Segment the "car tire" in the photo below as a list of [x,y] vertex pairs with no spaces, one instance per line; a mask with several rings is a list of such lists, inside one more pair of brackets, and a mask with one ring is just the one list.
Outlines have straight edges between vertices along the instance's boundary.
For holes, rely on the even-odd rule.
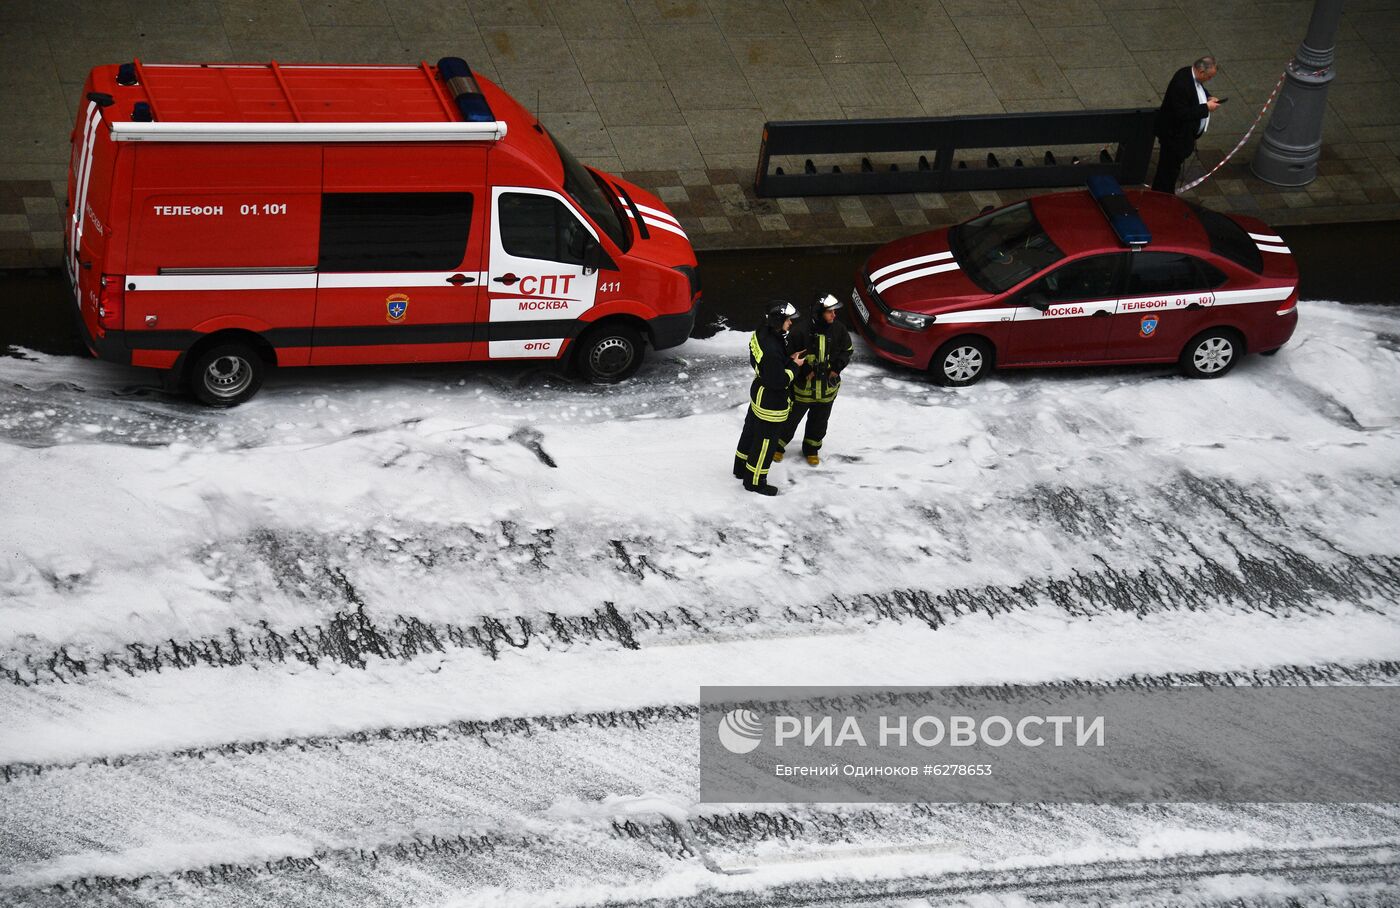
[[1183,349],[1178,361],[1183,376],[1198,379],[1215,379],[1227,374],[1244,354],[1244,345],[1241,336],[1235,330],[1224,328],[1214,328],[1197,335]]
[[190,388],[196,399],[207,406],[224,408],[236,406],[248,400],[260,389],[265,373],[265,363],[251,346],[241,343],[224,343],[211,346],[194,358],[188,373]]
[[993,354],[991,344],[982,338],[962,337],[947,342],[936,351],[930,362],[930,373],[937,384],[948,387],[962,387],[974,384],[982,379],[993,368]]
[[614,384],[625,380],[635,374],[641,366],[644,358],[645,346],[642,336],[637,330],[621,322],[594,327],[580,338],[575,355],[575,363],[579,373],[586,381],[596,384]]

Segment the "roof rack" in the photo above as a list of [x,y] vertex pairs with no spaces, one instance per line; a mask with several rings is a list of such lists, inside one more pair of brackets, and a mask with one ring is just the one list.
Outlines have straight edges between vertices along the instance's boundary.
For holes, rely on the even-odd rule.
[[1151,233],[1135,207],[1128,201],[1116,179],[1107,175],[1093,175],[1087,179],[1088,191],[1097,202],[1120,241],[1136,252],[1151,242]]

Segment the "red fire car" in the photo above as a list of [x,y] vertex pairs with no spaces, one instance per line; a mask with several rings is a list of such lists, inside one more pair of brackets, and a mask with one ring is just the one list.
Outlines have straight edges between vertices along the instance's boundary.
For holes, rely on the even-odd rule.
[[64,251],[88,348],[103,359],[163,370],[188,381],[197,398],[214,406],[232,406],[254,395],[267,367],[568,358],[595,382],[619,381],[638,369],[646,345],[659,349],[681,344],[689,335],[700,296],[696,260],[684,229],[658,198],[629,182],[581,165],[523,106],[456,57],[429,66],[229,64],[101,66],[89,75],[73,135]]
[[963,224],[902,239],[878,248],[858,274],[853,299],[857,329],[880,357],[929,372],[941,385],[964,386],[980,380],[991,368],[1095,364],[1178,363],[1185,375],[1198,378],[1222,377],[1246,352],[1274,353],[1289,340],[1297,324],[1297,268],[1289,250],[1269,226],[1249,217],[1227,216],[1162,193],[1122,189],[1110,178],[1094,177],[1088,190],[1044,195],[981,215]]

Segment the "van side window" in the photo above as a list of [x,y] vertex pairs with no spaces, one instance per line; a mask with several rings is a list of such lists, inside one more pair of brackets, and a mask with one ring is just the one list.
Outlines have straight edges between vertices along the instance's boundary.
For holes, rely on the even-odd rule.
[[458,269],[463,261],[472,217],[473,195],[465,192],[418,192],[410,193],[325,193],[322,202],[319,270],[333,272],[400,271],[446,271]]
[[1227,277],[1213,266],[1187,254],[1163,252],[1139,252],[1131,255],[1132,265],[1129,277],[1127,295],[1132,296],[1167,294],[1213,289],[1225,281]]
[[553,261],[582,266],[587,246],[592,237],[571,211],[559,200],[549,196],[521,193],[502,193],[499,197],[499,222],[502,248],[512,256]]

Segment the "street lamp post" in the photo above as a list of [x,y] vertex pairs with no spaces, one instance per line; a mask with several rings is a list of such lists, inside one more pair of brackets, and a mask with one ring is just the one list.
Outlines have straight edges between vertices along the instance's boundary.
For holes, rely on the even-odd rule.
[[1342,12],[1343,0],[1316,0],[1306,36],[1286,71],[1285,82],[1251,166],[1253,173],[1266,182],[1282,186],[1303,186],[1313,181],[1317,175],[1328,86],[1334,77],[1335,38]]

